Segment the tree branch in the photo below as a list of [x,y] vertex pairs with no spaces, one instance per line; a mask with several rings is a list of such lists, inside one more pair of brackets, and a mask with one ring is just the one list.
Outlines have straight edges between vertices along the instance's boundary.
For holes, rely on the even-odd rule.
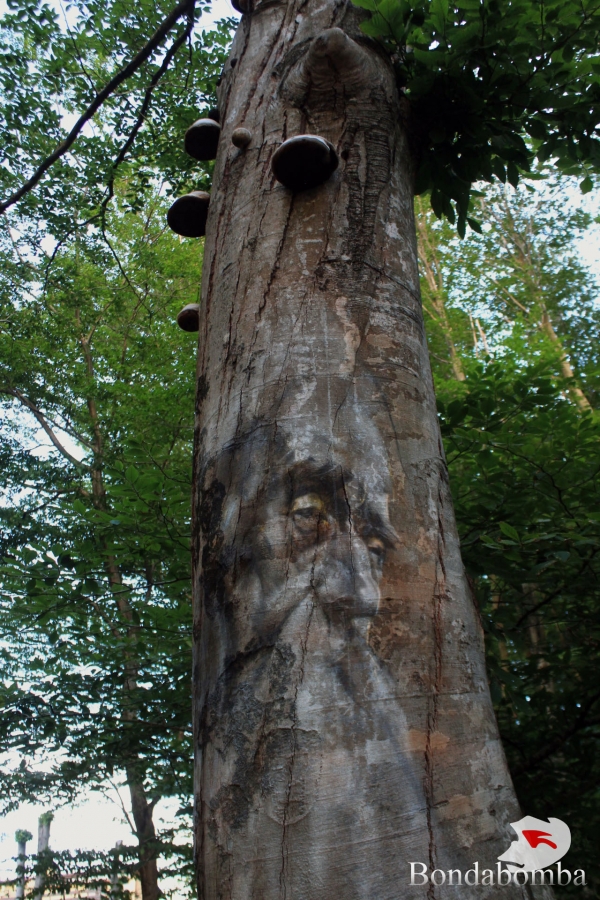
[[194,22],[190,9],[187,26],[180,36],[175,40],[167,52],[161,65],[152,78],[145,93],[141,107],[133,127],[128,137],[111,167],[111,172],[108,184],[108,193],[102,203],[103,210],[106,210],[107,205],[114,194],[114,181],[116,170],[124,160],[128,151],[132,145],[139,130],[143,124],[148,110],[154,89],[167,70],[173,58],[181,46],[189,36],[192,30]]
[[86,122],[90,120],[103,103],[111,96],[122,82],[132,76],[157,48],[175,24],[182,16],[191,12],[194,7],[194,0],[181,0],[164,20],[154,34],[134,58],[111,79],[89,105],[75,124],[67,137],[40,165],[28,181],[2,203],[0,203],[0,214],[12,206],[33,189],[53,164],[66,154],[77,138]]
[[73,456],[64,446],[48,423],[44,415],[38,407],[16,388],[0,388],[0,393],[4,393],[15,398],[32,413],[50,439],[52,443],[59,452],[74,465],[81,469],[89,470],[90,467]]

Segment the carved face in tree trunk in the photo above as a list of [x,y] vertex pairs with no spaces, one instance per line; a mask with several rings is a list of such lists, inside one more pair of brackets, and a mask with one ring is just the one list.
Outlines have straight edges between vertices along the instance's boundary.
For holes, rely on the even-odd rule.
[[[398,542],[389,518],[390,474],[385,446],[372,421],[355,396],[337,413],[339,433],[335,438],[318,415],[292,419],[275,429],[255,423],[248,435],[223,454],[217,467],[219,476],[227,480],[227,473],[236,472],[234,483],[229,482],[221,523],[222,536],[206,556],[205,567],[219,573],[223,583],[222,601],[229,614],[231,652],[235,652],[280,631],[290,613],[301,603],[317,604],[329,622],[342,629],[359,630],[366,639],[369,623],[379,610],[381,577],[387,552]],[[216,477],[207,495],[209,500],[222,494],[217,485],[227,484]]]
[[[280,416],[277,428],[256,422],[208,467],[204,518],[216,524],[204,558],[206,605],[226,653],[221,677],[207,702],[210,712],[203,724],[207,758],[229,773],[211,801],[216,828],[240,841],[248,854],[267,854],[274,828],[282,829],[304,854],[311,852],[316,832],[337,834],[348,843],[359,833],[367,804],[378,803],[377,829],[392,829],[391,817],[402,816],[416,833],[425,803],[423,790],[411,767],[405,716],[397,701],[392,676],[370,645],[369,629],[379,610],[381,581],[387,555],[399,541],[389,519],[390,473],[385,445],[374,423],[374,409],[351,389],[336,410],[335,432],[316,407],[312,416],[291,414],[299,399],[291,395],[288,415]],[[243,897],[267,890],[279,879],[280,858],[265,866],[249,867],[235,875]],[[374,897],[382,886],[382,866],[366,879]],[[366,866],[367,857],[358,853],[348,864],[349,879],[356,866]],[[331,876],[324,871],[319,878],[324,890],[332,890]],[[371,859],[387,852],[384,846],[367,854]]]

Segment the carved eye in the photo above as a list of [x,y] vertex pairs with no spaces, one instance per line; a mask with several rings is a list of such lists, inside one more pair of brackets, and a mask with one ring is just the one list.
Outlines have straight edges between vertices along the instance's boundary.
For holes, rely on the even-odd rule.
[[319,517],[324,512],[325,506],[321,498],[316,494],[309,493],[298,497],[294,501],[291,508],[291,512],[296,519],[305,520]]
[[382,541],[376,537],[369,537],[366,542],[368,550],[378,563],[382,563],[385,555],[385,547]]

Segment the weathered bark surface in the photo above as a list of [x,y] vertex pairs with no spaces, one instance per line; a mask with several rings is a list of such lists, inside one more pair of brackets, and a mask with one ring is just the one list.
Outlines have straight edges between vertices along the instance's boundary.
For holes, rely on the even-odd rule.
[[[409,147],[391,67],[359,32],[354,9],[333,0],[265,2],[242,20],[220,88],[221,135],[207,227],[199,347],[195,525],[196,846],[200,898],[331,900],[391,900],[402,897],[494,897],[497,887],[409,887],[409,860],[444,869],[493,865],[512,839],[508,823],[520,817],[489,700],[480,623],[464,578],[438,426],[420,304]],[[319,134],[337,147],[341,166],[324,186],[294,195],[273,180],[270,159],[282,140],[304,132]],[[253,133],[248,150],[234,149],[230,133],[241,125]],[[505,897],[547,897],[546,889],[507,888]]]

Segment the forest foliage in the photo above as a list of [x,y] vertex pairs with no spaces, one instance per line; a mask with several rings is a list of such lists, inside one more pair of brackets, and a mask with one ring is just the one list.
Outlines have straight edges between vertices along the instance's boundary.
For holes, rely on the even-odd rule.
[[533,161],[544,162],[551,159],[554,167],[567,174],[582,174],[581,190],[589,191],[600,166],[600,8],[595,0],[451,0],[352,0],[370,14],[362,26],[364,33],[386,45],[394,61],[398,85],[406,98],[418,163],[416,193],[428,192],[435,213],[457,223],[459,233],[464,234],[467,223],[478,232],[481,226],[469,205],[474,182],[499,180],[516,186],[522,173],[530,172]]
[[[486,636],[488,674],[506,754],[523,811],[541,817],[556,816],[567,821],[574,835],[568,865],[583,867],[591,881],[590,897],[597,892],[599,874],[593,851],[600,836],[598,742],[600,735],[600,691],[595,674],[600,646],[600,421],[597,416],[599,311],[597,278],[580,263],[575,247],[591,226],[591,218],[569,208],[561,181],[553,193],[546,184],[533,193],[509,190],[484,195],[487,225],[484,232],[460,243],[439,223],[432,229],[437,236],[422,253],[422,273],[436,258],[443,276],[437,299],[424,276],[423,295],[428,324],[439,411],[464,562],[476,594]],[[455,341],[464,380],[455,377],[448,345]],[[444,302],[448,322],[441,322],[433,301]]]
[[[54,855],[44,860],[50,884],[77,870],[82,883],[104,882],[120,866],[123,876],[161,857],[161,885],[170,872],[190,882],[191,735],[190,730],[191,612],[189,541],[196,338],[177,330],[173,319],[184,304],[197,301],[202,265],[202,242],[180,240],[165,227],[169,199],[183,190],[210,186],[211,164],[195,164],[182,152],[184,128],[215,104],[216,81],[228,50],[232,21],[202,33],[201,7],[188,7],[144,63],[104,105],[73,146],[23,199],[7,208],[0,234],[0,462],[3,482],[0,509],[1,782],[4,812],[30,799],[55,806],[116,782],[131,792],[127,804],[141,803],[152,828],[131,822],[136,845],[115,854]],[[592,46],[600,13],[590,4],[545,3],[542,20],[533,1],[450,4],[435,0],[416,9],[396,0],[363,0],[374,15],[363,26],[397,55],[398,78],[425,125],[420,187],[432,200],[416,199],[424,311],[464,559],[484,625],[491,687],[504,744],[524,812],[565,819],[574,833],[568,867],[587,870],[592,897],[598,886],[600,693],[594,673],[600,642],[599,350],[600,314],[597,277],[582,265],[577,248],[596,223],[573,202],[575,168],[587,191],[598,160],[595,116],[599,74]],[[9,198],[66,136],[71,122],[142,48],[172,9],[166,3],[80,2],[63,10],[36,0],[9,0],[0,35],[0,96],[8,138],[0,148],[1,196]],[[164,797],[179,800],[178,825],[161,831],[153,826],[156,804]],[[514,189],[536,156],[553,164]],[[475,229],[461,242],[447,220],[458,217],[464,230],[467,214]],[[445,116],[425,105],[438,91]],[[566,99],[548,106],[548,91]]]

